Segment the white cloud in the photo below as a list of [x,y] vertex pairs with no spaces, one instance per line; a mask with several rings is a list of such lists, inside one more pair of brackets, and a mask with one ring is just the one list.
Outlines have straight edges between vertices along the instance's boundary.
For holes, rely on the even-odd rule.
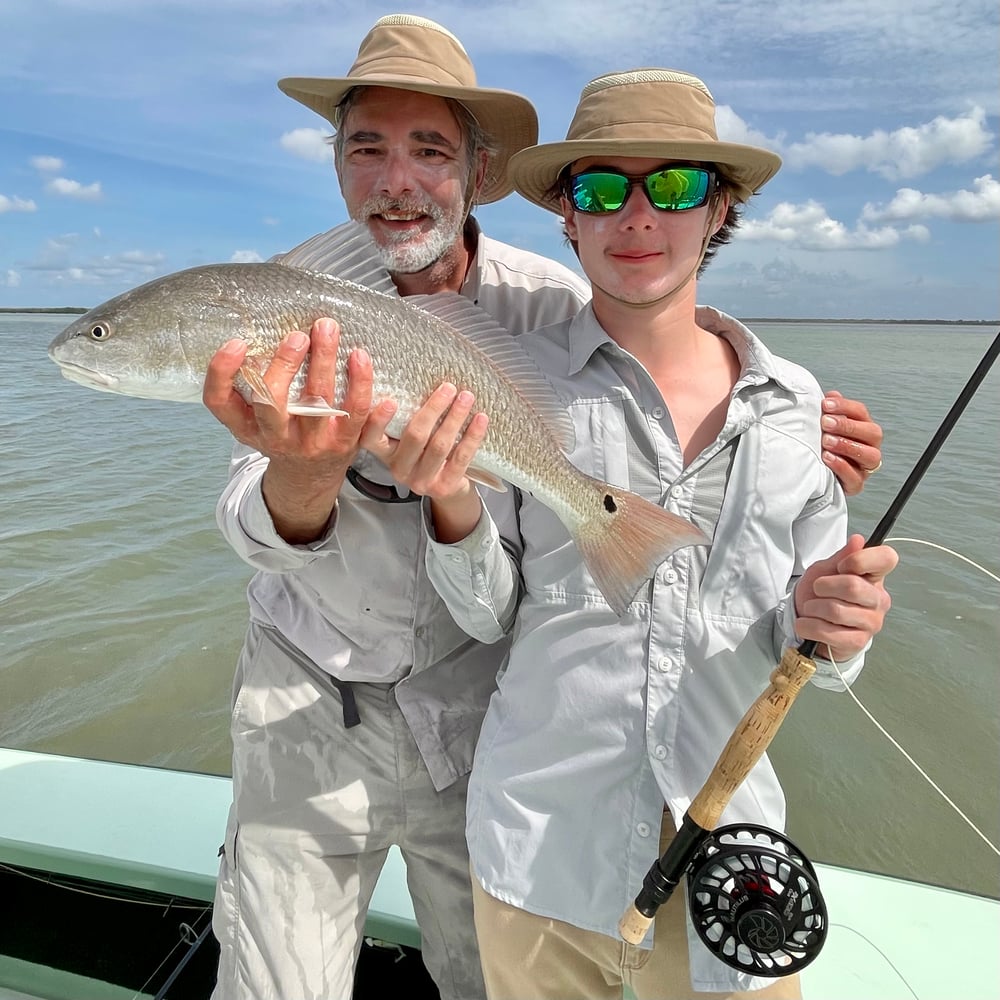
[[991,147],[995,135],[985,127],[986,114],[978,105],[965,114],[954,118],[939,117],[915,127],[903,127],[891,132],[876,130],[867,136],[824,133],[809,133],[804,142],[797,142],[781,148],[780,142],[771,146],[780,152],[787,166],[796,169],[816,167],[838,176],[856,169],[865,169],[892,180],[919,176],[945,164],[965,163],[987,152]]
[[8,269],[3,283],[4,287],[11,288],[17,288],[21,283],[21,277],[19,273],[12,269]]
[[841,222],[831,218],[821,204],[812,200],[800,205],[787,202],[779,203],[764,220],[744,220],[736,236],[742,240],[779,243],[800,249],[824,251],[839,250],[880,250],[897,246],[903,238],[925,243],[930,237],[924,226],[911,226],[901,230],[889,226],[873,229],[860,222],[851,230]]
[[64,161],[58,157],[50,156],[37,156],[30,159],[31,165],[39,171],[53,173],[64,169]]
[[258,263],[264,260],[257,251],[251,250],[237,250],[231,255],[230,262],[235,263]]
[[99,201],[103,196],[100,182],[95,182],[89,185],[84,185],[75,180],[60,177],[50,180],[46,185],[46,191],[55,195],[83,201]]
[[280,220],[275,217],[267,216],[269,217],[265,217],[261,220],[264,225],[271,226],[276,226],[280,224]]
[[861,217],[864,221],[877,222],[894,222],[914,219],[941,218],[961,222],[983,222],[1000,219],[1000,181],[995,180],[990,173],[975,179],[973,183],[975,190],[961,190],[945,194],[927,194],[911,188],[900,188],[890,203],[885,206],[869,203],[864,206]]
[[16,196],[10,197],[0,194],[0,215],[9,212],[35,212],[37,208],[36,204],[33,200],[20,198]]
[[716,110],[716,126],[719,139],[723,141],[765,147],[776,151],[781,147],[782,137],[768,137],[763,133],[752,128],[728,105],[717,105]]
[[312,128],[298,128],[282,135],[279,141],[282,148],[303,159],[315,162],[332,163],[332,149],[325,140],[328,133],[321,130]]
[[85,250],[79,234],[69,233],[48,239],[37,258],[24,266],[22,270],[43,273],[47,283],[76,283],[92,285],[112,282],[121,287],[130,287],[162,272],[167,256],[163,252],[132,249],[113,254],[89,255]]

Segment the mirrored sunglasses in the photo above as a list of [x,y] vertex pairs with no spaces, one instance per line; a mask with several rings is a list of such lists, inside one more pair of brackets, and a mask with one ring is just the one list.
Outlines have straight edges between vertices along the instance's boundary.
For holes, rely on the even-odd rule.
[[641,185],[650,203],[661,211],[684,211],[700,207],[706,203],[715,187],[716,175],[709,169],[691,166],[675,166],[655,170],[645,175],[630,175],[609,169],[589,170],[569,176],[566,185],[567,196],[578,211],[593,214],[619,211],[625,204],[634,185]]

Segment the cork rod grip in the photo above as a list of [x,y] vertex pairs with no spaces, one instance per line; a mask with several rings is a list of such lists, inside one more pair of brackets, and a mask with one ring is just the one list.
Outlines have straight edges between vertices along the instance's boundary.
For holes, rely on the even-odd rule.
[[769,686],[751,705],[727,743],[704,785],[689,807],[688,814],[699,826],[707,830],[714,829],[733,795],[765,752],[799,692],[815,671],[815,664],[795,648],[788,648],[771,676]]

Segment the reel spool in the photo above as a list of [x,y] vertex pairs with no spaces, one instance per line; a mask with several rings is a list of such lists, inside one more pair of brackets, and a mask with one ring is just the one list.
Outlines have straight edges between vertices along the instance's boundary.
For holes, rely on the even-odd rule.
[[696,853],[687,872],[690,913],[696,930],[706,947],[727,965],[750,974],[771,977],[789,976],[808,965],[820,952],[828,930],[827,913],[813,867],[797,847],[781,835],[765,827],[750,824],[726,826],[715,830]]

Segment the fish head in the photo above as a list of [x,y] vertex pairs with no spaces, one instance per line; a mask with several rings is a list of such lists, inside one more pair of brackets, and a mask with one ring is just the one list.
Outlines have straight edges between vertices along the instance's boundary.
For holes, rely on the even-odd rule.
[[97,390],[137,397],[187,401],[200,401],[205,372],[214,350],[232,336],[238,336],[239,321],[232,304],[219,297],[220,284],[210,267],[194,268],[160,278],[130,290],[90,310],[65,328],[50,344],[47,352],[66,378]]

